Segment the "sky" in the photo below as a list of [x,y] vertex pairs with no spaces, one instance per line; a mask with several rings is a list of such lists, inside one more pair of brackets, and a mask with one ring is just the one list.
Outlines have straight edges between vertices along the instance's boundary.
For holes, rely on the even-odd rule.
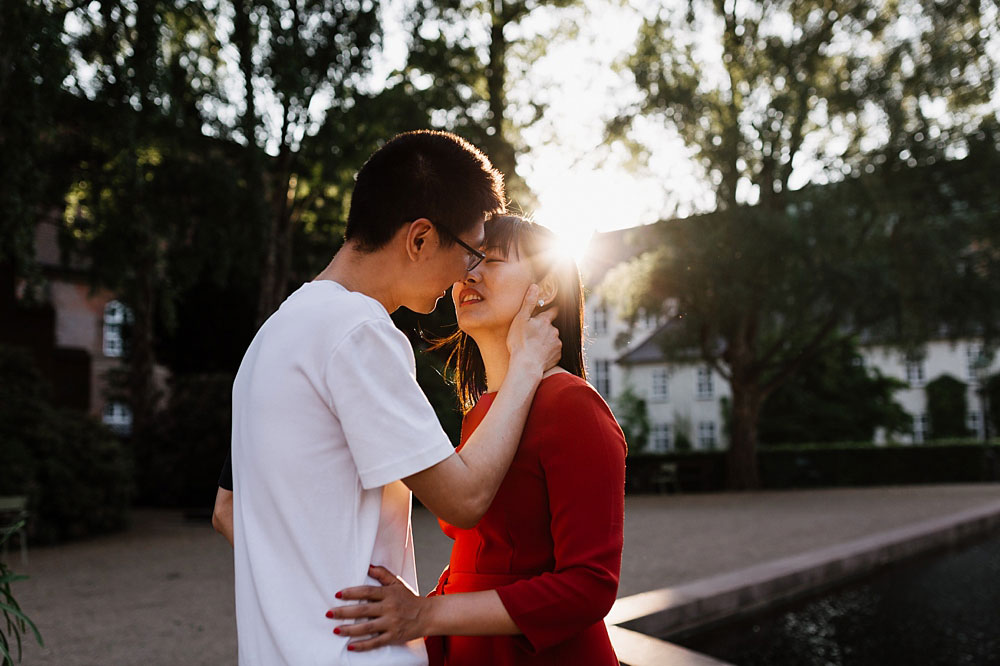
[[[519,156],[517,170],[538,198],[538,208],[525,211],[561,236],[568,251],[580,259],[593,233],[646,224],[673,214],[685,214],[708,207],[711,196],[698,177],[683,144],[663,127],[641,122],[637,132],[652,149],[649,160],[637,165],[624,144],[604,145],[605,124],[618,110],[611,100],[632,100],[636,94],[626,73],[616,66],[632,46],[643,14],[635,2],[624,4],[609,0],[586,0],[580,5],[562,10],[537,10],[506,36],[512,42],[540,35],[547,36],[546,53],[529,66],[525,75],[513,70],[509,77],[508,101],[516,107],[531,100],[548,106],[542,120],[522,130],[522,138],[527,150]],[[391,45],[376,67],[376,74],[404,63],[406,35],[396,17],[403,3],[396,0],[386,12],[387,28],[385,43]],[[576,34],[571,34],[567,27],[576,27]]]

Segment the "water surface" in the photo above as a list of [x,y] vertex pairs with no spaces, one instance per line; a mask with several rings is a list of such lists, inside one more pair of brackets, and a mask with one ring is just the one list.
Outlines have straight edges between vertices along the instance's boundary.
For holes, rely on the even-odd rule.
[[668,637],[671,641],[740,666],[878,666],[959,665],[1000,666],[1000,533],[983,541],[898,564],[863,580],[774,611],[694,635]]

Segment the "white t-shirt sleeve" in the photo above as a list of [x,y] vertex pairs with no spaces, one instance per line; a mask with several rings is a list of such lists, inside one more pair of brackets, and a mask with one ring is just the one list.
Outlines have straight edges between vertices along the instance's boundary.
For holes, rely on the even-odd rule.
[[364,489],[382,486],[431,467],[454,453],[454,448],[442,429],[435,413],[416,381],[413,352],[405,336],[388,321],[372,320],[359,325],[340,342],[328,359],[325,379],[332,401],[331,407],[339,420]]

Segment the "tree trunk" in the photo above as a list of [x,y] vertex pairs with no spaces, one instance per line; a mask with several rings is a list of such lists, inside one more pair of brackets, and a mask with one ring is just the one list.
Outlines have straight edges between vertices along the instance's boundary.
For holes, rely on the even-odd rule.
[[[292,234],[294,225],[293,213],[295,193],[296,177],[291,171],[291,164],[280,169],[280,174],[276,179],[273,192],[276,205],[273,245],[274,245],[274,273],[271,284],[270,309],[267,316],[277,308],[285,298],[291,275]],[[289,152],[287,161],[291,163],[293,155]]]
[[731,440],[727,458],[727,486],[733,490],[753,490],[760,488],[760,482],[757,458],[757,433],[758,421],[763,398],[761,388],[751,383],[740,383],[735,378],[731,384],[732,394]]
[[526,185],[516,174],[516,151],[505,135],[504,126],[506,99],[505,93],[507,44],[504,35],[504,28],[508,20],[504,15],[503,0],[494,0],[493,4],[489,62],[487,69],[487,87],[489,99],[489,120],[491,132],[484,147],[493,165],[504,174],[508,197],[519,201],[524,206],[530,205],[531,197]]
[[145,261],[137,262],[137,270],[135,282],[132,289],[134,297],[131,304],[134,318],[131,337],[131,348],[129,354],[129,376],[128,380],[133,412],[132,430],[137,442],[145,437],[155,418],[157,394],[154,378],[155,359],[154,346],[155,286],[155,273],[158,262],[149,254],[155,254],[155,238],[148,237],[143,240],[148,244]]
[[274,297],[276,277],[276,257],[274,239],[276,232],[276,222],[267,205],[274,190],[265,174],[263,153],[257,143],[256,133],[259,123],[256,111],[253,56],[257,38],[251,15],[255,4],[249,0],[234,0],[233,38],[238,50],[246,104],[240,123],[247,144],[242,165],[246,191],[244,215],[249,227],[258,233],[260,253],[259,259],[261,267],[256,320],[259,327],[275,309]]

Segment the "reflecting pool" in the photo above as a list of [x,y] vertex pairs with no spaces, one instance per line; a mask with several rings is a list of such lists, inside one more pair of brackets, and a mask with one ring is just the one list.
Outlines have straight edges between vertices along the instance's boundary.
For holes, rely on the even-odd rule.
[[882,666],[957,665],[1000,666],[1000,533],[981,541],[898,564],[870,577],[786,607],[697,634],[667,637],[670,641],[740,666]]

